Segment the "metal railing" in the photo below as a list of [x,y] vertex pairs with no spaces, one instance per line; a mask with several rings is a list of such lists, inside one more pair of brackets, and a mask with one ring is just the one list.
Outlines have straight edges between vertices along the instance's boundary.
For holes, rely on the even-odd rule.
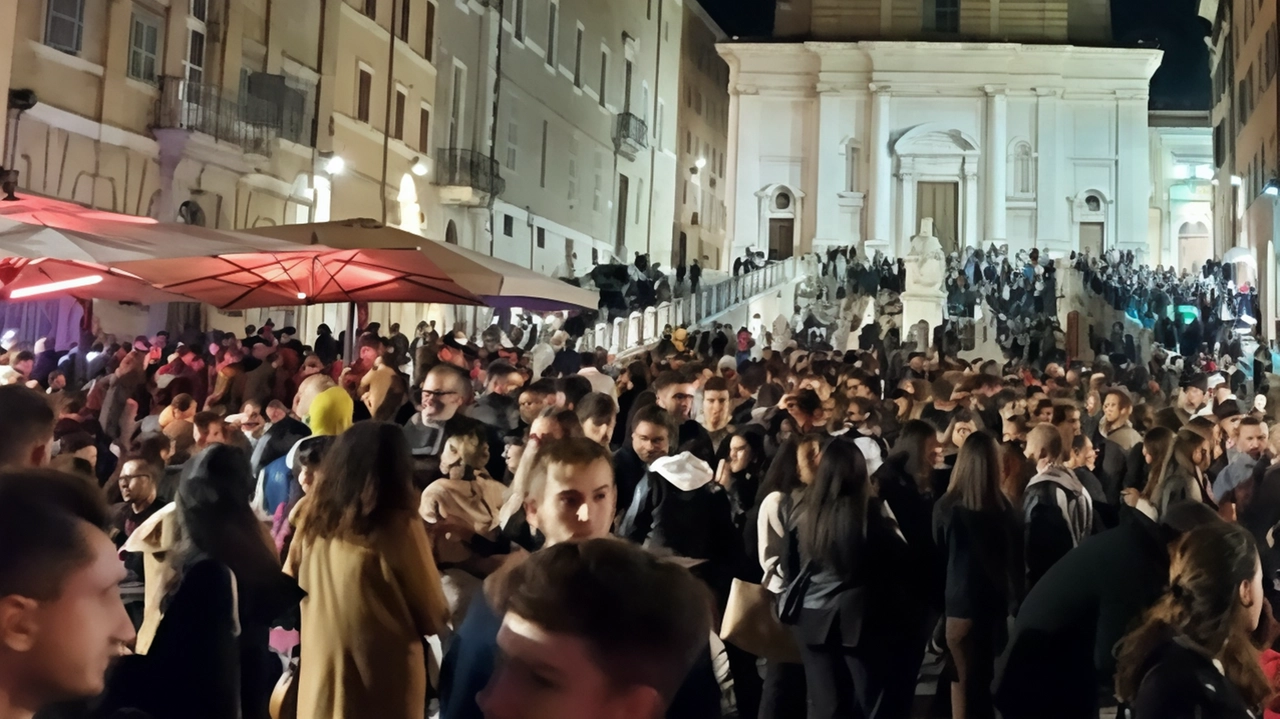
[[438,152],[436,160],[436,185],[467,187],[496,196],[501,194],[505,189],[505,181],[500,175],[500,165],[495,159],[473,150],[454,148],[441,148]]
[[625,112],[617,114],[614,134],[615,146],[619,149],[629,149],[640,150],[648,147],[647,138],[648,130],[647,125],[641,118],[629,112]]
[[742,275],[699,287],[698,292],[608,321],[602,321],[589,328],[579,343],[580,347],[605,347],[613,354],[620,354],[645,347],[660,341],[667,326],[696,328],[740,304],[794,280],[798,275],[801,258],[791,258]]
[[247,152],[264,155],[269,154],[272,142],[280,133],[283,119],[283,106],[250,96],[240,97],[215,85],[191,82],[181,77],[167,76],[163,78],[154,127],[182,129],[204,133],[217,139],[237,145]]

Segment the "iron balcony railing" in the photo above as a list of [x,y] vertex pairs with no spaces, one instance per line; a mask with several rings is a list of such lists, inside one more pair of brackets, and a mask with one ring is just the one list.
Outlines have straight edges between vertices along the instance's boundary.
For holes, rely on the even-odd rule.
[[505,181],[499,174],[500,167],[498,162],[494,159],[474,150],[454,148],[441,148],[438,152],[436,160],[436,184],[443,186],[466,187],[495,196],[501,195],[505,188]]
[[245,152],[268,155],[274,138],[283,137],[294,142],[309,143],[310,135],[309,121],[304,110],[289,108],[285,105],[249,95],[238,95],[215,85],[192,82],[180,77],[167,76],[162,79],[155,124],[157,128],[184,129],[203,133],[241,147]]
[[620,149],[640,150],[648,147],[647,138],[648,130],[645,121],[630,112],[624,112],[617,115],[614,136],[615,145]]

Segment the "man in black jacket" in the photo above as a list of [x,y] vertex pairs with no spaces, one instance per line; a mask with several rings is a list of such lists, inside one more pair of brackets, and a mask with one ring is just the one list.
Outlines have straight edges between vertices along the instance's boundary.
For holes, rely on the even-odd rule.
[[1090,538],[1059,560],[1043,575],[1021,605],[1007,651],[1005,669],[996,684],[996,705],[1006,719],[1093,719],[1098,716],[1099,697],[1111,695],[1116,663],[1111,651],[1133,622],[1163,594],[1169,576],[1169,546],[1196,526],[1221,520],[1203,503],[1185,502],[1172,505],[1157,524],[1138,511],[1123,507],[1120,526]]
[[666,411],[655,405],[647,405],[639,409],[632,415],[628,437],[622,448],[613,454],[618,517],[622,516],[630,506],[637,487],[647,472],[650,464],[660,458],[668,455],[672,438],[676,433],[673,420]]
[[668,412],[672,416],[678,427],[678,439],[675,444],[679,446],[694,440],[710,442],[710,435],[693,417],[693,404],[697,386],[695,378],[684,372],[676,371],[666,371],[659,374],[654,381],[653,388],[657,405]]

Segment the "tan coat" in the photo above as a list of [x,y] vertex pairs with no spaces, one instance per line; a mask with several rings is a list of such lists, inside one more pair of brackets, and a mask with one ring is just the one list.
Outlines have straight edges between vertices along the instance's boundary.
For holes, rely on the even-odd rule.
[[422,719],[425,715],[427,668],[422,637],[439,633],[445,626],[448,610],[424,524],[415,514],[407,511],[363,541],[328,538],[307,542],[299,535],[292,545],[287,569],[309,595],[301,603],[301,650],[298,716],[313,719]]
[[172,568],[166,560],[169,551],[173,549],[176,539],[177,526],[176,503],[170,503],[159,510],[139,526],[124,544],[121,550],[143,553],[144,570],[146,579],[144,594],[144,610],[143,621],[137,634],[135,653],[147,654],[163,615],[161,604],[168,584],[173,574]]

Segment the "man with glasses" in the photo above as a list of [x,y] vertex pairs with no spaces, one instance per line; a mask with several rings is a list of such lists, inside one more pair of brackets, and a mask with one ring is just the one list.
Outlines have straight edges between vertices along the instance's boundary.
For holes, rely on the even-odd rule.
[[687,442],[695,440],[705,440],[708,444],[712,441],[706,429],[692,418],[696,380],[682,372],[673,370],[660,373],[655,380],[653,386],[657,405],[668,412],[674,419],[678,426],[678,438],[676,446],[682,446]]
[[403,428],[415,461],[415,480],[423,489],[427,483],[439,478],[439,457],[447,437],[476,430],[481,423],[466,416],[462,409],[475,401],[470,379],[462,370],[452,365],[439,364],[428,372],[414,403],[421,408]]

